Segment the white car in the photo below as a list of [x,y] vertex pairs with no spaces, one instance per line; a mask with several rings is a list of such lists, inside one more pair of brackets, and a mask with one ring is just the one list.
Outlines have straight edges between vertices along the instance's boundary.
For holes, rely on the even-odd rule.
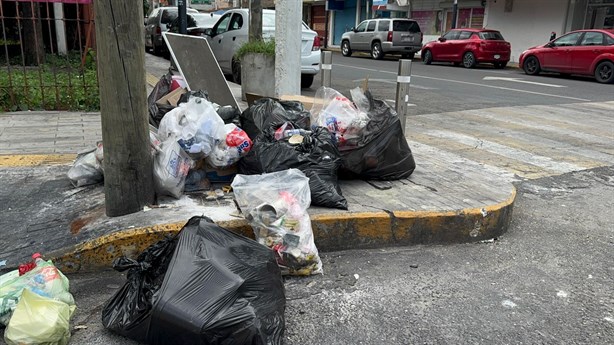
[[[210,46],[223,73],[232,75],[234,81],[240,84],[240,63],[234,56],[241,45],[248,41],[249,13],[249,9],[234,9],[226,12],[224,14],[211,29],[206,32]],[[302,39],[301,62],[301,88],[309,88],[313,82],[314,77],[320,70],[320,39],[315,31],[312,30],[303,22],[301,38]],[[262,11],[263,33],[263,37],[270,38],[274,37],[275,27],[275,11],[265,9]]]

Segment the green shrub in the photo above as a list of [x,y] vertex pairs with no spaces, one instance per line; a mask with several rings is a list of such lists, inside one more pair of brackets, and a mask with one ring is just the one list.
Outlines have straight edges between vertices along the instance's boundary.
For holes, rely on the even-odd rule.
[[272,39],[268,40],[261,40],[249,42],[249,41],[242,45],[237,51],[235,55],[239,60],[244,56],[249,53],[260,53],[271,56],[275,56],[275,41]]

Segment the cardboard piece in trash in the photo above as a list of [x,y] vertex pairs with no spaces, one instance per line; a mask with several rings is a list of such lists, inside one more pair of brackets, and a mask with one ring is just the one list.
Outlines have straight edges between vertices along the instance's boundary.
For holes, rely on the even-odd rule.
[[181,96],[182,95],[188,91],[184,88],[177,88],[164,96],[155,102],[159,105],[166,105],[168,104],[176,107]]
[[299,95],[282,95],[284,96],[280,96],[281,100],[292,101],[300,101],[303,105],[306,110],[311,110],[314,104],[318,103],[318,102],[322,103],[324,101],[322,100],[316,100],[315,97],[310,97]]
[[177,68],[187,84],[187,90],[194,91],[202,90],[207,92],[211,101],[223,106],[230,105],[240,108],[222,72],[206,38],[199,36],[195,36],[164,32],[163,36],[168,48]]

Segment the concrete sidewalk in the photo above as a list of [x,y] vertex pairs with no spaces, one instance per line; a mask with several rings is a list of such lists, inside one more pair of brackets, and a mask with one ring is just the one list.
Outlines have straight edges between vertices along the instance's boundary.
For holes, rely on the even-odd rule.
[[[14,267],[37,251],[51,257],[65,271],[82,271],[108,267],[114,258],[123,255],[135,255],[165,235],[178,231],[190,217],[205,214],[229,229],[253,237],[252,230],[242,218],[237,217],[231,193],[209,201],[206,194],[184,196],[179,200],[161,200],[159,205],[128,216],[110,218],[105,215],[103,186],[73,188],[65,174],[78,151],[94,147],[96,141],[101,140],[99,113],[47,112],[0,113],[0,210],[3,215],[0,222],[3,235],[0,239],[0,261],[7,259],[7,267]],[[374,186],[364,181],[341,181],[341,188],[350,205],[348,211],[311,207],[310,212],[317,247],[323,251],[415,244],[472,242],[496,237],[506,231],[511,219],[515,192],[509,176],[502,175],[500,170],[487,169],[479,162],[442,154],[417,142],[409,141],[418,167],[410,178]],[[147,54],[148,88],[168,69],[168,61]],[[240,101],[240,86],[230,83],[233,92]]]

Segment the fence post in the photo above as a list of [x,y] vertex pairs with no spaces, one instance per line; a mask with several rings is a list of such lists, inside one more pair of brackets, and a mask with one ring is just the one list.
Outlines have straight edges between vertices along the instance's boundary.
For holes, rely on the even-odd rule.
[[401,122],[403,133],[405,134],[406,117],[408,109],[409,95],[411,76],[411,70],[412,60],[401,59],[399,62],[397,81],[396,106],[396,110]]
[[107,216],[118,216],[141,211],[145,205],[152,204],[154,200],[152,168],[152,160],[150,152],[144,59],[144,33],[142,29],[143,7],[142,2],[119,0],[94,0],[96,20],[96,34],[102,132],[104,148],[104,180],[106,212]]
[[332,52],[330,51],[323,51],[321,55],[321,69],[322,71],[321,86],[330,87],[331,87],[332,62]]

